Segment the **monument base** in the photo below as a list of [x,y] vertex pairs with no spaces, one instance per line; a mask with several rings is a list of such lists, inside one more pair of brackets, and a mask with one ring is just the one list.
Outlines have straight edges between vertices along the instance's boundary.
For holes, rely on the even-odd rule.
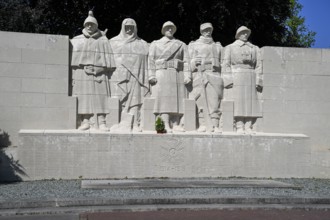
[[17,151],[18,160],[27,175],[22,176],[23,180],[56,179],[73,179],[82,178],[86,179],[131,178],[165,177],[174,178],[228,177],[232,176],[255,177],[278,177],[287,178],[294,177],[298,178],[311,177],[311,153],[309,137],[301,134],[278,134],[260,133],[253,135],[239,135],[235,133],[211,134],[186,133],[172,134],[156,134],[156,132],[143,133],[115,134],[111,133],[70,130],[20,130],[19,135],[20,142]]

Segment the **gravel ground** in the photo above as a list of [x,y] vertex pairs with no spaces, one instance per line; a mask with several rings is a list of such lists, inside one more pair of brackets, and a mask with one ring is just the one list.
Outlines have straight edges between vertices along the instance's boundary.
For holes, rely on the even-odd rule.
[[293,184],[302,187],[302,190],[292,189],[285,189],[250,188],[191,188],[169,189],[124,189],[120,190],[116,189],[80,189],[81,180],[52,180],[36,181],[13,183],[0,183],[0,201],[31,200],[65,199],[110,198],[150,198],[159,197],[161,198],[175,196],[183,197],[188,196],[233,196],[254,197],[258,196],[265,197],[269,196],[272,197],[315,197],[330,198],[330,179],[273,179],[275,180]]

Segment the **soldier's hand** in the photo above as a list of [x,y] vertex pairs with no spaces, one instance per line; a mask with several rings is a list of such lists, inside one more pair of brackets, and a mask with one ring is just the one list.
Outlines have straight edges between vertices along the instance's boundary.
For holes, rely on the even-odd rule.
[[201,65],[202,61],[202,59],[197,57],[196,59],[195,57],[195,64],[196,66]]
[[226,86],[224,87],[227,89],[233,88],[233,83],[231,83]]
[[92,75],[94,75],[95,74],[93,66],[87,65],[89,66],[84,66],[84,70],[87,74]]
[[184,80],[184,84],[187,85],[191,83],[191,79],[189,78],[185,78]]
[[94,71],[95,75],[96,75],[103,72],[105,69],[104,67],[100,67],[94,66],[93,69],[94,67]]
[[262,93],[263,89],[264,88],[260,85],[256,85],[256,90],[261,93]]
[[155,85],[157,83],[157,79],[155,78],[151,78],[150,80],[149,78],[149,82],[151,85]]

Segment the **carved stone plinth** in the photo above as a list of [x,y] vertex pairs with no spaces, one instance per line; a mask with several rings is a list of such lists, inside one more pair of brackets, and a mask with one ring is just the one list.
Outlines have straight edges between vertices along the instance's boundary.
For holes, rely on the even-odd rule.
[[196,129],[196,105],[195,100],[185,99],[184,102],[184,118],[185,116],[184,123],[184,127],[186,131],[195,131]]
[[116,124],[118,124],[120,121],[120,112],[119,99],[117,98],[109,98],[110,113],[106,116],[107,125],[109,128]]
[[162,134],[156,135],[155,131],[149,134],[143,133],[121,134],[115,134],[103,132],[81,132],[74,130],[21,130],[19,134],[20,144],[17,149],[18,161],[28,176],[22,178],[28,180],[59,178],[65,179],[88,178],[126,178],[167,177],[173,178],[224,177],[234,176],[255,177],[311,177],[311,153],[309,137],[299,134],[273,134],[239,135],[235,133],[228,133],[212,135],[208,134],[194,134],[189,132],[177,134]]
[[234,118],[233,114],[234,110],[234,102],[232,101],[222,101],[221,104],[221,112],[222,110],[221,122],[223,131],[225,132],[229,131],[230,132],[234,130],[233,127],[234,129],[233,122],[234,124],[233,118]]
[[153,112],[155,99],[153,98],[145,98],[144,101],[142,113],[143,117],[142,116],[143,124],[142,122],[144,131],[151,131],[155,130],[155,116]]

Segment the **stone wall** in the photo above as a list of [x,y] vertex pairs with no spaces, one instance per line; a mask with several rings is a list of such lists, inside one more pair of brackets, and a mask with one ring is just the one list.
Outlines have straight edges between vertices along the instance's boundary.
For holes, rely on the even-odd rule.
[[[258,122],[258,130],[268,133],[304,134],[308,136],[308,146],[304,142],[301,149],[296,145],[290,149],[290,143],[273,155],[278,156],[278,152],[289,161],[291,156],[298,163],[286,165],[295,167],[292,171],[281,174],[281,169],[272,169],[276,164],[269,163],[263,173],[255,171],[250,173],[242,168],[247,164],[231,164],[235,161],[239,162],[241,158],[248,158],[249,163],[263,167],[271,157],[262,157],[264,162],[257,156],[260,149],[266,153],[268,148],[258,148],[258,139],[249,139],[251,143],[257,143],[256,148],[250,153],[248,148],[241,146],[251,136],[228,138],[228,133],[209,139],[210,143],[217,143],[206,149],[212,149],[204,152],[202,148],[194,157],[209,158],[220,152],[230,151],[232,155],[227,157],[232,159],[227,168],[226,174],[221,170],[211,173],[212,176],[231,175],[253,176],[310,177],[330,178],[330,116],[330,49],[313,49],[270,47],[263,47],[262,52],[262,58],[264,78],[263,107],[263,119]],[[9,135],[12,147],[5,151],[14,157],[0,154],[13,166],[17,160],[28,174],[32,175],[36,178],[62,178],[55,166],[62,165],[61,172],[65,172],[65,168],[81,161],[84,153],[90,153],[91,147],[86,147],[84,151],[79,151],[78,147],[69,149],[70,146],[58,145],[53,150],[59,150],[56,154],[59,158],[49,170],[43,170],[45,176],[35,176],[42,167],[46,157],[51,151],[46,154],[44,149],[35,148],[30,144],[23,143],[17,148],[19,138],[18,133],[20,129],[34,130],[39,134],[47,133],[47,129],[76,129],[76,99],[69,96],[69,40],[67,36],[0,32],[0,128]],[[66,151],[73,152],[78,149],[77,161],[73,160],[72,164],[61,164],[61,156],[71,157]],[[94,169],[93,164],[89,164],[84,172],[80,172],[84,177]],[[232,107],[229,100],[225,109],[227,115],[232,115],[229,111]],[[7,168],[5,163],[0,165],[0,177]],[[236,151],[245,150],[240,158],[234,157]],[[305,171],[298,170],[297,166],[302,164]],[[122,176],[126,172],[123,167],[123,174],[114,173],[115,176]],[[97,159],[88,156],[90,163]],[[277,136],[276,143],[280,143],[281,136]],[[299,152],[301,158],[295,156],[295,152]],[[117,149],[120,154],[126,153]],[[204,138],[211,138],[207,134]],[[261,139],[266,142],[270,140]],[[117,165],[111,166],[115,169]],[[283,146],[277,144],[273,146]]]
[[330,49],[316,49],[294,48],[270,47],[262,47],[263,71],[264,75],[263,112],[264,116],[262,126],[263,132],[300,133],[307,135],[311,138],[312,156],[311,165],[314,177],[330,178],[330,85]]
[[3,32],[0,31],[0,128],[4,135],[5,140],[0,140],[1,145],[4,141],[6,146],[0,146],[0,181],[15,180],[20,179],[16,174],[24,172],[24,166],[19,163],[20,158],[17,157],[18,134],[20,129],[64,129],[75,128],[76,120],[76,99],[68,96],[69,80],[69,40],[67,36]]
[[0,128],[9,134],[13,146],[17,145],[18,130],[23,129],[64,129],[75,128],[76,118],[76,99],[68,96],[69,80],[69,40],[67,36],[35,34],[4,32],[0,32]]

